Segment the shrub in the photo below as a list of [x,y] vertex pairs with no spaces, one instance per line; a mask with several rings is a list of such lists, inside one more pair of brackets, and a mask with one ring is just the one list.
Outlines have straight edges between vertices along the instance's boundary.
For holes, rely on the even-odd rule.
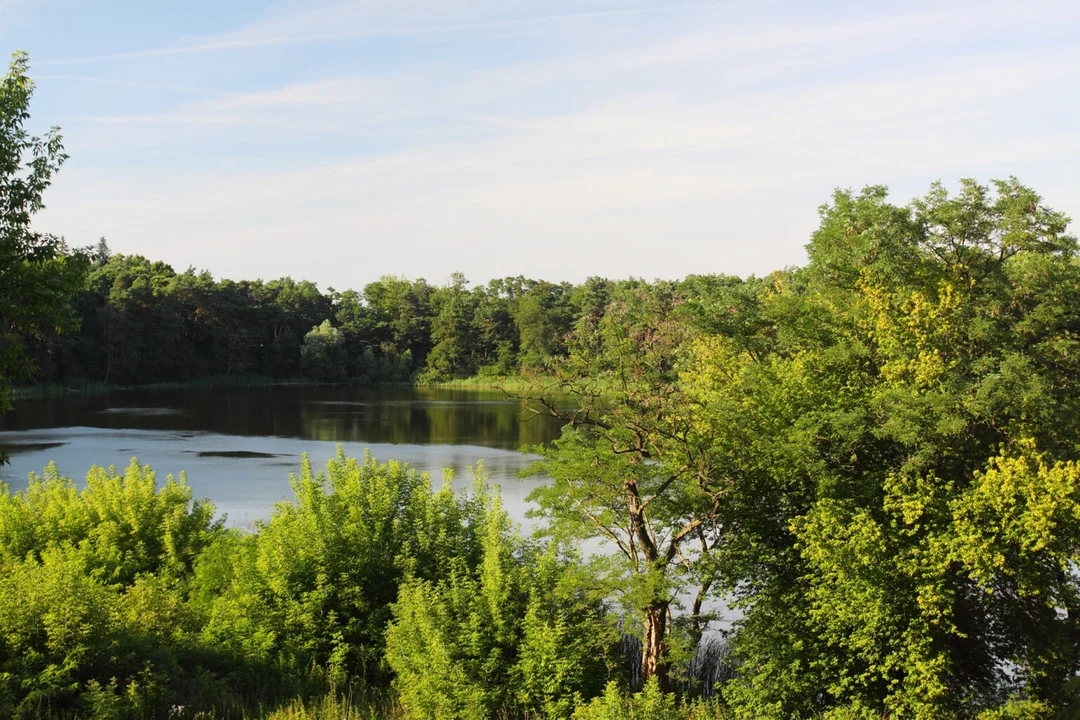
[[575,558],[562,553],[553,545],[543,549],[521,540],[512,530],[497,493],[489,496],[483,518],[483,552],[479,563],[471,565],[462,558],[452,563],[448,577],[438,580],[410,579],[403,586],[393,609],[393,621],[387,629],[387,662],[396,675],[394,686],[410,716],[432,720],[448,720],[489,717],[498,712],[538,713],[546,718],[566,718],[585,696],[593,695],[609,674],[609,657],[616,637],[601,596],[587,580]]

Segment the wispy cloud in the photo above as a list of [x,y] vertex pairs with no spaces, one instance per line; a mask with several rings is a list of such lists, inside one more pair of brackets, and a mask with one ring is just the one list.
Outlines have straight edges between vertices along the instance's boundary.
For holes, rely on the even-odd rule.
[[60,81],[81,82],[165,91],[165,92],[213,97],[229,97],[234,94],[206,89],[140,81],[77,75],[52,74],[54,75],[35,75],[35,80],[39,82],[46,81]]
[[[797,92],[749,92],[723,100],[640,94],[608,99],[587,110],[506,122],[499,134],[467,142],[439,142],[407,151],[342,162],[313,164],[277,172],[99,177],[96,193],[77,197],[60,183],[49,227],[77,227],[94,217],[122,248],[130,237],[175,261],[210,265],[226,275],[299,273],[344,288],[388,271],[439,278],[446,269],[464,268],[477,278],[520,273],[565,278],[568,257],[579,274],[678,276],[688,271],[761,272],[798,260],[817,205],[833,186],[895,180],[903,193],[921,191],[929,181],[960,168],[961,174],[1006,173],[1018,165],[1080,158],[1080,137],[1067,131],[1009,139],[1010,103],[1077,81],[1080,69],[1072,50],[974,56],[913,73],[839,80]],[[217,249],[228,245],[234,259],[221,258]]]
[[35,63],[40,66],[54,66],[92,63],[106,61],[145,59],[220,51],[281,46],[297,46],[363,38],[444,34],[523,27],[580,20],[591,20],[610,17],[655,14],[681,9],[719,5],[714,2],[699,2],[680,4],[573,12],[514,18],[485,20],[435,25],[408,25],[368,28],[300,34],[265,35],[248,31],[236,36],[184,45],[62,59],[45,60]]
[[[440,278],[451,269],[465,269],[475,281],[507,273],[573,279],[572,274],[678,276],[690,271],[761,272],[799,261],[818,206],[835,186],[891,183],[903,201],[935,179],[1018,174],[1075,216],[1080,188],[1071,171],[1080,161],[1079,100],[1063,89],[1080,84],[1080,46],[1069,33],[1080,6],[1042,0],[1019,15],[1012,4],[915,3],[887,14],[862,6],[594,3],[572,10],[554,0],[542,17],[527,0],[358,0],[328,6],[280,8],[237,30],[147,53],[118,53],[110,74],[48,76],[57,83],[82,81],[153,90],[154,103],[102,104],[61,117],[74,159],[51,192],[40,224],[78,243],[106,234],[117,247],[234,276],[293,274],[351,287],[388,272]],[[177,54],[295,44],[378,34],[386,40],[299,52],[237,53],[221,79],[198,63],[155,60]],[[463,33],[479,28],[480,34],[412,42],[411,33]],[[78,165],[87,146],[106,160]],[[508,41],[513,28],[536,30]]]

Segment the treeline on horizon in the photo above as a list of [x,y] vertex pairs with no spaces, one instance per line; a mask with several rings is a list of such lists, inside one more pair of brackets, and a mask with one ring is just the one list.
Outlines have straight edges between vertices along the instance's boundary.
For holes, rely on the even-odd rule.
[[37,368],[32,381],[43,383],[99,382],[120,385],[191,382],[199,379],[241,376],[371,384],[453,380],[476,376],[507,377],[525,369],[536,369],[567,352],[566,337],[581,323],[600,316],[610,303],[641,289],[695,298],[715,289],[742,285],[740,278],[722,276],[692,276],[678,282],[651,283],[591,277],[582,284],[554,283],[519,276],[497,279],[471,289],[463,274],[456,272],[446,286],[434,286],[423,280],[387,276],[356,290],[321,292],[314,283],[287,277],[270,281],[215,280],[208,272],[176,272],[170,265],[135,255],[112,254],[103,238],[96,247],[85,251],[90,261],[84,285],[70,300],[79,328],[72,333],[40,333],[27,339],[27,353]]

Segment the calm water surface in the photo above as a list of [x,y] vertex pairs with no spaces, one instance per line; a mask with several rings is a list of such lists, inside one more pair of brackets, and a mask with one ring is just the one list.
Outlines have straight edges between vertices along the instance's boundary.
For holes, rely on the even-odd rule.
[[393,459],[430,473],[438,485],[444,468],[455,470],[455,485],[464,489],[470,482],[468,468],[481,459],[492,481],[501,484],[506,508],[521,522],[526,509],[524,498],[541,479],[518,480],[515,474],[534,458],[519,452],[520,447],[549,442],[559,434],[559,422],[542,416],[523,421],[520,404],[497,391],[393,388],[389,389],[288,387],[194,389],[175,391],[123,391],[95,397],[73,396],[57,400],[19,401],[12,412],[0,417],[0,447],[10,452],[10,465],[0,466],[0,478],[14,489],[25,488],[30,471],[40,473],[48,461],[55,461],[62,474],[80,480],[92,465],[125,467],[133,457],[153,467],[160,477],[185,471],[196,496],[210,498],[233,526],[248,526],[257,518],[268,518],[275,502],[292,497],[288,474],[299,470],[301,453],[308,453],[316,468],[322,467],[340,443],[349,455],[361,456],[366,448],[381,462]]

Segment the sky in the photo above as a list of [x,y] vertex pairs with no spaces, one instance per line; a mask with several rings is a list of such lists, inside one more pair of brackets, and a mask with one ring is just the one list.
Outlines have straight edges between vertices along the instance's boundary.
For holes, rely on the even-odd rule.
[[1042,194],[1047,205],[1080,219],[1080,2],[789,2],[714,0],[315,0],[267,3],[250,0],[0,0],[0,51],[28,50],[37,87],[31,108],[33,130],[60,125],[69,157],[34,225],[84,247],[104,235],[113,249],[237,279],[295,277],[344,291],[390,274],[443,284],[458,270],[475,284],[511,275],[577,282],[591,275],[674,279],[693,273],[761,274],[805,262],[805,246],[818,222],[818,209],[836,189],[887,185],[898,204],[924,193],[932,182],[1015,177]]

